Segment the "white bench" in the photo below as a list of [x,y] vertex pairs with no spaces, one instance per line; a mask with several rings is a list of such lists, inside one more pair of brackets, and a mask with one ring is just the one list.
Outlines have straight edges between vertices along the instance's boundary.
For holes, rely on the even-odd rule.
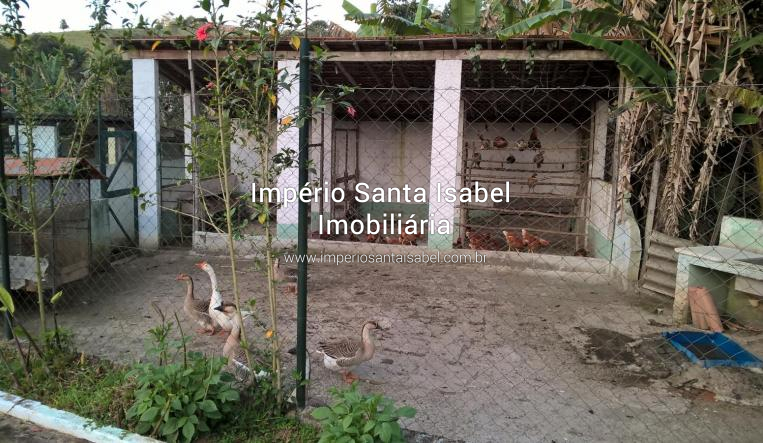
[[742,320],[763,320],[763,306],[758,307],[758,298],[763,298],[763,221],[724,216],[718,246],[702,246],[675,248],[678,258],[673,315],[674,324],[679,325],[690,322],[688,298],[688,287],[693,286],[702,286],[709,290],[720,313],[726,312]]

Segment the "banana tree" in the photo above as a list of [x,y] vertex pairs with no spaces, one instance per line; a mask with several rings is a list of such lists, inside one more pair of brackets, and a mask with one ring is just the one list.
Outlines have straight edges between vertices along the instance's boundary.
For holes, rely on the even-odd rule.
[[342,6],[346,12],[345,18],[361,25],[356,32],[356,35],[361,36],[368,37],[398,35],[416,35],[427,34],[429,30],[421,25],[422,18],[427,8],[428,0],[423,0],[419,5],[416,15],[416,19],[412,21],[400,16],[393,14],[389,8],[384,8],[380,11],[377,10],[377,5],[373,2],[370,7],[371,11],[367,13],[362,12],[358,7],[354,5],[348,0],[344,0]]
[[[497,32],[499,38],[505,39],[532,31],[553,23],[559,24],[572,40],[603,51],[618,64],[630,85],[626,93],[630,99],[620,110],[620,155],[618,193],[620,205],[630,196],[630,179],[632,170],[644,170],[656,159],[667,159],[668,165],[662,193],[662,211],[658,214],[661,227],[668,234],[679,235],[679,220],[683,213],[689,188],[694,185],[689,212],[692,217],[689,232],[690,237],[697,238],[697,224],[704,196],[708,190],[719,147],[731,140],[737,125],[756,123],[763,108],[763,97],[757,90],[741,86],[745,68],[744,53],[763,42],[760,36],[749,38],[744,31],[742,10],[735,0],[726,0],[723,5],[712,5],[696,0],[682,3],[668,2],[666,10],[661,12],[659,24],[649,23],[650,10],[644,7],[619,10],[613,7],[579,8],[569,5],[539,13],[511,24]],[[602,37],[624,31],[645,37],[645,45],[638,44],[631,40],[615,41]],[[697,176],[690,166],[697,155],[705,158]],[[647,148],[640,161],[635,161],[637,147]]]
[[348,1],[344,0],[343,7],[347,13],[345,18],[361,25],[356,35],[361,36],[404,35],[416,35],[462,33],[478,33],[481,28],[481,15],[483,8],[483,0],[450,0],[451,14],[446,22],[439,21],[437,15],[433,15],[430,9],[428,0],[422,0],[418,5],[414,21],[394,14],[389,7],[377,10],[376,5],[372,4],[370,13],[365,13]]

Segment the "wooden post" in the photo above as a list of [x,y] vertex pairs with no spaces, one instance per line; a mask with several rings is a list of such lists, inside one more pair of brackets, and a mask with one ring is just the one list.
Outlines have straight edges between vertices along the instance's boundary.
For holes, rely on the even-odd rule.
[[644,238],[644,249],[643,249],[639,275],[639,279],[642,278],[646,268],[646,264],[654,223],[656,207],[657,197],[659,189],[659,182],[661,174],[661,166],[662,164],[660,160],[655,160],[652,170],[651,182],[650,184]]

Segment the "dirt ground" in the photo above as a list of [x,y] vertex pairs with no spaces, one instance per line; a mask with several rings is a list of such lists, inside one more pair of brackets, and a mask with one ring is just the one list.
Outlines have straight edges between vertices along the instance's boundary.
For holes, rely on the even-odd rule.
[[[520,271],[507,267],[481,265],[311,264],[308,317],[309,350],[322,340],[359,334],[360,326],[365,319],[387,319],[391,327],[377,336],[380,346],[373,359],[358,368],[363,390],[382,392],[399,403],[416,407],[417,417],[404,423],[404,427],[467,442],[540,441],[552,442],[667,441],[760,441],[758,428],[763,418],[763,375],[748,370],[727,368],[702,369],[689,363],[659,336],[671,317],[669,300],[625,291],[611,286],[570,282],[561,273]],[[181,317],[184,287],[174,280],[179,271],[195,277],[197,297],[209,296],[209,280],[192,265],[201,258],[189,252],[172,251],[128,261],[65,290],[66,304],[58,314],[59,322],[75,331],[80,350],[126,363],[143,358],[146,331],[159,322],[151,301],[170,314],[176,310]],[[267,320],[264,277],[251,261],[241,261],[239,275],[242,297],[256,299],[259,319]],[[310,405],[326,402],[328,387],[342,384],[339,376],[326,370],[315,353],[311,357]],[[279,314],[284,350],[294,346],[296,297],[285,294],[280,297]],[[216,269],[224,297],[231,299],[230,267],[223,258],[206,258]],[[191,346],[209,353],[220,352],[223,339],[198,335]],[[738,334],[732,336],[753,352],[763,356],[763,336]],[[252,324],[247,330],[259,343],[264,343],[264,330]],[[283,355],[289,373],[295,362],[293,355]],[[193,330],[192,323],[185,321],[185,330]]]

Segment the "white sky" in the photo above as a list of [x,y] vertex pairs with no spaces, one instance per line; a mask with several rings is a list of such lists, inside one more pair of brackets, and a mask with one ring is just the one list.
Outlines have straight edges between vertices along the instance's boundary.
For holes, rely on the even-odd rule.
[[[23,10],[25,29],[29,32],[49,32],[58,31],[62,18],[66,21],[70,30],[79,30],[88,29],[91,22],[90,15],[91,10],[86,7],[88,0],[27,0],[31,8]],[[190,16],[202,16],[202,10],[194,8],[197,0],[147,0],[145,5],[141,9],[142,14],[149,19],[156,19],[170,11],[176,15]],[[311,16],[312,20],[322,19],[328,21],[332,21],[350,30],[355,30],[358,26],[344,19],[344,11],[342,7],[342,0],[310,0]],[[252,3],[246,0],[231,0],[229,9],[225,16],[230,20],[234,20],[237,15],[246,13],[252,10],[256,2]],[[110,20],[113,27],[119,27],[123,18],[130,18],[130,9],[126,4],[128,0],[113,0],[117,15]],[[372,0],[351,0],[352,3],[364,11],[369,11]],[[142,0],[130,0],[135,3],[140,3]],[[445,3],[436,1],[431,3]]]

